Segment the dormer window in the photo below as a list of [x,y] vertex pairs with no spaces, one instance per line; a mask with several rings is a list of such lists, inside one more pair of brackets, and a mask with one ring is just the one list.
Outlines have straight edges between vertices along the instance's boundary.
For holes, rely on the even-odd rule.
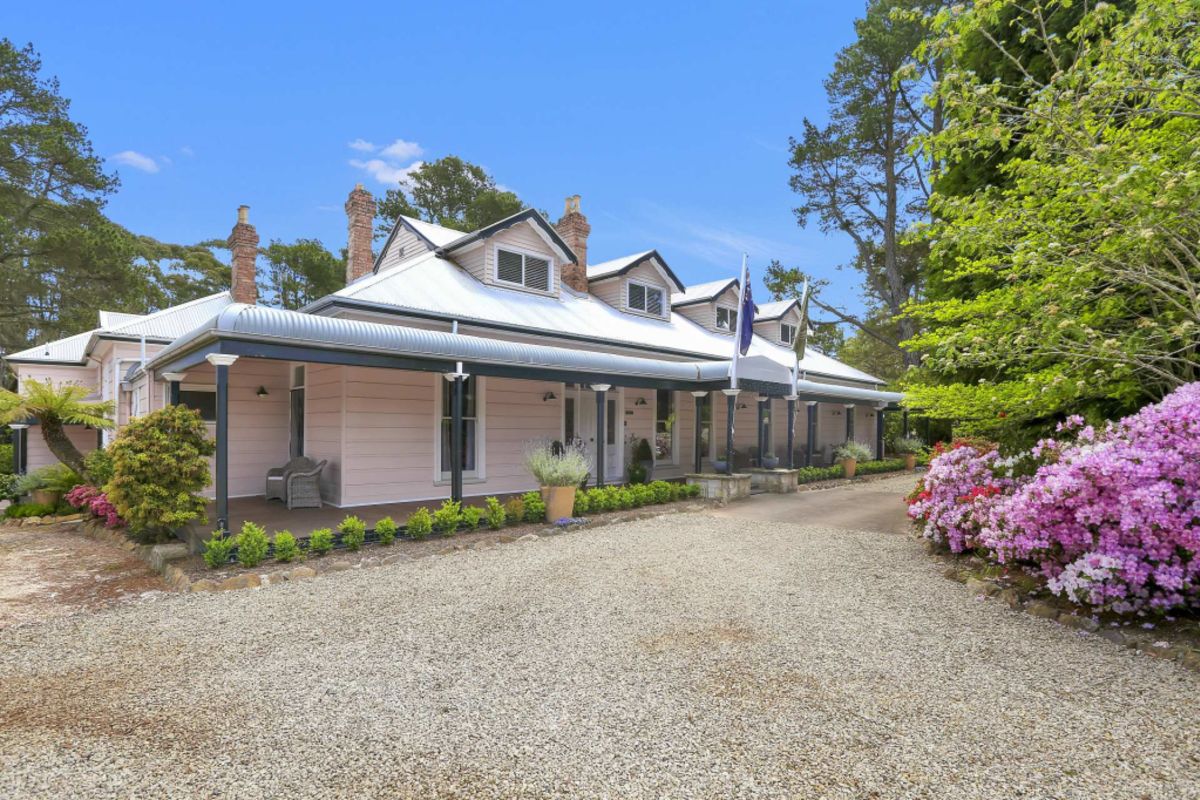
[[663,316],[664,300],[664,292],[659,288],[630,281],[628,285],[628,290],[627,304],[630,309],[657,316]]
[[781,323],[780,328],[780,341],[786,344],[792,344],[795,340],[797,326],[785,323]]
[[549,291],[551,279],[550,273],[551,265],[548,259],[521,252],[503,249],[496,249],[496,272],[497,280],[502,283],[517,285],[538,291]]
[[717,307],[716,324],[718,329],[729,331],[735,331],[737,327],[738,312],[736,309],[724,307]]

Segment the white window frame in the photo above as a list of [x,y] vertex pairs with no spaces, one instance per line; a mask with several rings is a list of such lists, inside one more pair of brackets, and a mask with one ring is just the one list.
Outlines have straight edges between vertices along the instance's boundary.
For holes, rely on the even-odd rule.
[[[798,329],[798,325],[784,322],[780,322],[780,341],[785,344],[789,345],[794,344]],[[785,335],[785,328],[790,328],[792,332],[790,339]]]
[[[658,319],[664,318],[667,310],[667,293],[661,286],[638,280],[627,280],[624,301],[625,310],[638,314]],[[646,294],[647,309],[638,309],[630,304],[630,294],[633,286],[640,286]],[[660,297],[660,312],[656,314],[648,309],[648,294],[651,290],[658,292]]]
[[[510,245],[502,243],[494,243],[492,255],[491,277],[497,285],[543,295],[556,295],[556,260],[553,255]],[[523,282],[519,283],[504,280],[499,277],[499,253],[501,249],[522,256],[522,278],[525,278],[525,258],[530,257],[548,261],[548,274],[547,289],[543,290],[529,286]]]
[[[717,330],[731,333],[735,333],[737,328],[738,323],[737,319],[739,312],[736,307],[723,305],[718,305],[716,309],[716,319],[715,323]],[[720,313],[723,309],[730,315],[729,319],[730,323],[729,327],[722,326],[719,321]]]
[[[473,376],[477,382],[476,391],[476,470],[463,470],[464,483],[481,483],[486,481],[486,402],[487,378],[482,376]],[[442,461],[441,424],[443,419],[441,411],[444,400],[444,392],[449,390],[449,383],[441,373],[434,373],[433,434],[433,461],[432,466],[433,482],[435,486],[451,485],[451,476],[449,472],[442,472],[440,468]]]

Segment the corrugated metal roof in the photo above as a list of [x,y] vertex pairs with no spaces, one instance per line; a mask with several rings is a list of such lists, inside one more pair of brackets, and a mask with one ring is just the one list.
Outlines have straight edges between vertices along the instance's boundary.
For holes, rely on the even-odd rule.
[[[461,361],[471,364],[514,365],[595,375],[622,376],[685,382],[708,383],[728,379],[730,363],[717,360],[676,361],[627,356],[565,347],[557,347],[386,324],[313,315],[294,311],[233,303],[206,324],[164,349],[148,363],[151,371],[208,338],[230,338],[281,344],[296,344],[311,348],[405,356],[442,361]],[[900,401],[901,394],[856,387],[837,386],[803,379],[796,383],[801,395],[840,400],[860,400],[878,403],[892,403]],[[753,353],[739,361],[739,377],[786,386],[793,384],[790,370],[767,355]]]
[[[345,287],[331,296],[468,322],[475,321],[513,326],[551,337],[566,334],[618,345],[661,347],[664,355],[672,352],[690,357],[732,359],[732,336],[710,331],[680,314],[672,314],[669,321],[624,313],[593,296],[564,292],[558,298],[483,284],[446,258],[430,253]],[[880,380],[809,348],[801,367],[804,371],[850,380],[879,384]],[[790,368],[795,360],[791,350],[755,335],[751,354],[763,355]]]
[[672,306],[704,301],[713,299],[731,285],[737,286],[739,282],[735,279],[722,279],[686,287],[684,291],[672,294],[671,300]]
[[149,340],[169,342],[204,324],[233,301],[229,292],[221,292],[146,315],[139,315],[116,312],[101,312],[101,320],[110,323],[91,331],[29,348],[6,357],[10,361],[33,362],[56,362],[84,364],[96,341],[105,338],[137,340],[144,336]]
[[466,233],[431,223],[415,218],[402,215],[404,220],[408,222],[419,234],[434,244],[435,247],[443,247],[467,235]]
[[756,315],[756,321],[762,320],[765,321],[777,319],[783,316],[792,307],[799,302],[794,299],[789,300],[780,300],[757,304],[758,312]]
[[85,363],[86,350],[88,343],[95,331],[89,331],[80,334],[53,341],[20,351],[5,357],[7,361],[32,362],[44,362]]
[[[295,311],[234,303],[203,326],[181,338],[155,356],[147,367],[152,369],[171,360],[192,343],[215,334],[228,334],[260,341],[302,344],[309,347],[327,348],[493,364],[516,365],[608,375],[622,375],[683,381],[718,379],[728,374],[728,363],[704,361],[674,361],[636,357],[571,348],[532,344],[371,322],[313,315]],[[768,359],[753,359],[750,367],[765,380],[788,382],[787,373]]]
[[130,313],[101,310],[99,313],[99,328],[106,328],[127,323],[144,315]]
[[161,310],[103,330],[97,334],[101,338],[107,337],[137,339],[144,335],[148,338],[172,340],[200,326],[233,302],[229,291],[224,291]]
[[625,268],[637,263],[654,252],[653,250],[642,251],[642,252],[595,264],[588,265],[586,272],[589,279],[598,279],[621,272]]

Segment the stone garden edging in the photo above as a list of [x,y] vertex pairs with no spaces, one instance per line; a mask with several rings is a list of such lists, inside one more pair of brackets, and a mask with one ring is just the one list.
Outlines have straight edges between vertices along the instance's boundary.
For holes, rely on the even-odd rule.
[[[943,577],[963,584],[973,596],[1003,602],[1013,611],[1025,613],[1108,641],[1151,657],[1174,662],[1192,671],[1200,672],[1200,648],[1170,636],[1169,630],[1106,626],[1071,603],[1036,593],[1042,584],[1031,576],[1022,576],[1007,585],[988,572],[996,570],[977,556],[954,556],[928,539],[920,538],[928,553],[950,563],[943,571]],[[1177,641],[1168,641],[1163,637],[1173,638]]]

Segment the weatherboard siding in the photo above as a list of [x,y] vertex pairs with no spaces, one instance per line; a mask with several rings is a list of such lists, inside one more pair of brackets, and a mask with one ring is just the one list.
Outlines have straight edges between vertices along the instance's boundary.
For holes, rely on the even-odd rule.
[[406,227],[401,226],[389,243],[387,248],[381,256],[379,264],[379,271],[387,270],[415,256],[429,251],[430,249],[423,239],[418,236]]
[[341,504],[342,492],[341,482],[344,394],[344,367],[308,364],[306,368],[305,399],[305,455],[315,461],[328,460],[321,477],[322,496],[325,501],[337,505]]

